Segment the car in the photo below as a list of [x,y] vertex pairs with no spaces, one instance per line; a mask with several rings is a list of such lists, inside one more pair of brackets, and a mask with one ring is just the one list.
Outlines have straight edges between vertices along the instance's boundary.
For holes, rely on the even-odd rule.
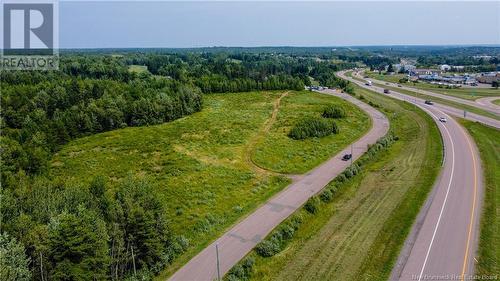
[[389,89],[385,89],[382,91],[386,94],[388,94],[390,92]]
[[402,87],[402,85],[400,84],[396,85],[399,87]]
[[440,116],[439,121],[444,123],[448,121],[447,120],[445,117],[441,117]]
[[345,154],[342,159],[342,160],[346,161],[351,159],[352,158],[352,154]]
[[429,100],[427,100],[426,99],[425,104],[429,105],[433,105],[433,102]]

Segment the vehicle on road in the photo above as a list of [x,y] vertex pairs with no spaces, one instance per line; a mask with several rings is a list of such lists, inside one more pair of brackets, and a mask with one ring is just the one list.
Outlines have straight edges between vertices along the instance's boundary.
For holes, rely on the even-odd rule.
[[345,154],[342,159],[342,160],[346,161],[351,159],[352,158],[352,154]]
[[365,84],[365,85],[370,86],[372,86],[372,81],[368,80],[367,80]]
[[440,116],[439,121],[444,123],[448,121],[447,120],[445,117],[441,117]]
[[433,102],[431,100],[427,100],[426,99],[425,104],[429,105],[433,105]]
[[388,94],[390,92],[389,89],[385,89],[382,91],[386,94]]
[[402,87],[402,85],[401,84],[397,84],[398,87]]

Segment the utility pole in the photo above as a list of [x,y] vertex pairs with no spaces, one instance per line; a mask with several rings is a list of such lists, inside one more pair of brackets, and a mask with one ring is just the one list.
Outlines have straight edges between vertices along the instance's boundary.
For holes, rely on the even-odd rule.
[[217,280],[219,281],[221,280],[220,271],[219,253],[218,247],[218,243],[216,243],[216,252],[217,268]]

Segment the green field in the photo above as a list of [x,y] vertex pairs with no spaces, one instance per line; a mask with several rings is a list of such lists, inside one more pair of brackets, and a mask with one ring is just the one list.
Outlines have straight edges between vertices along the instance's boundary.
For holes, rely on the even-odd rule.
[[[467,88],[463,87],[459,88],[447,89],[446,87],[423,82],[415,83],[409,82],[403,85],[407,86],[430,91],[442,94],[453,96],[460,98],[470,100],[474,100],[483,97],[500,96],[500,89],[490,88]],[[395,83],[400,83],[399,80],[400,79],[407,76],[403,74],[391,75],[386,75],[380,74],[373,72],[366,72],[367,75],[375,79]]]
[[[366,132],[370,126],[369,118],[358,108],[338,98],[312,92],[261,92],[205,95],[204,109],[200,112],[172,122],[154,126],[127,128],[90,136],[72,141],[53,157],[51,173],[64,182],[86,184],[95,176],[104,175],[110,179],[112,188],[123,179],[131,176],[148,179],[157,191],[157,196],[165,203],[173,231],[177,235],[182,235],[190,240],[190,248],[165,272],[165,276],[171,273],[236,221],[290,182],[287,177],[267,170],[272,169],[290,172],[304,172],[333,155]],[[349,113],[349,117],[338,122],[340,134],[317,139],[310,139],[302,141],[292,141],[286,136],[291,125],[301,117],[310,116],[319,116],[326,105],[331,103],[342,106]]]
[[141,65],[130,65],[128,70],[131,72],[136,73],[149,73],[147,66]]
[[498,99],[491,101],[495,104],[500,106],[500,98]]
[[492,276],[500,272],[500,169],[498,168],[500,165],[500,131],[483,125],[462,119],[460,121],[467,129],[472,136],[479,149],[484,173],[485,183],[485,190],[483,208],[481,219],[481,227],[478,254],[476,268],[478,275],[487,275]]
[[331,203],[322,203],[318,212],[314,216],[303,210],[298,211],[304,221],[284,250],[271,258],[264,258],[252,253],[256,260],[252,280],[337,280],[340,275],[343,280],[386,280],[418,212],[434,182],[440,170],[442,158],[442,145],[438,129],[432,119],[423,112],[410,105],[355,87],[355,92],[367,100],[383,106],[386,114],[391,120],[391,130],[401,138],[385,152],[381,152],[363,168],[363,172],[343,186]]

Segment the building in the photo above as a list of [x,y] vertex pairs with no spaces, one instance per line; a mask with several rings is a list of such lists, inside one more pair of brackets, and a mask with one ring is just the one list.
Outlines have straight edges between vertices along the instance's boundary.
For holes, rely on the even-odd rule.
[[492,72],[488,73],[482,73],[476,77],[476,80],[481,83],[492,84],[493,81],[496,81],[500,83],[500,72]]
[[443,65],[439,65],[441,66],[439,67],[441,71],[446,72],[450,70],[451,70],[452,67],[450,65],[444,64]]

